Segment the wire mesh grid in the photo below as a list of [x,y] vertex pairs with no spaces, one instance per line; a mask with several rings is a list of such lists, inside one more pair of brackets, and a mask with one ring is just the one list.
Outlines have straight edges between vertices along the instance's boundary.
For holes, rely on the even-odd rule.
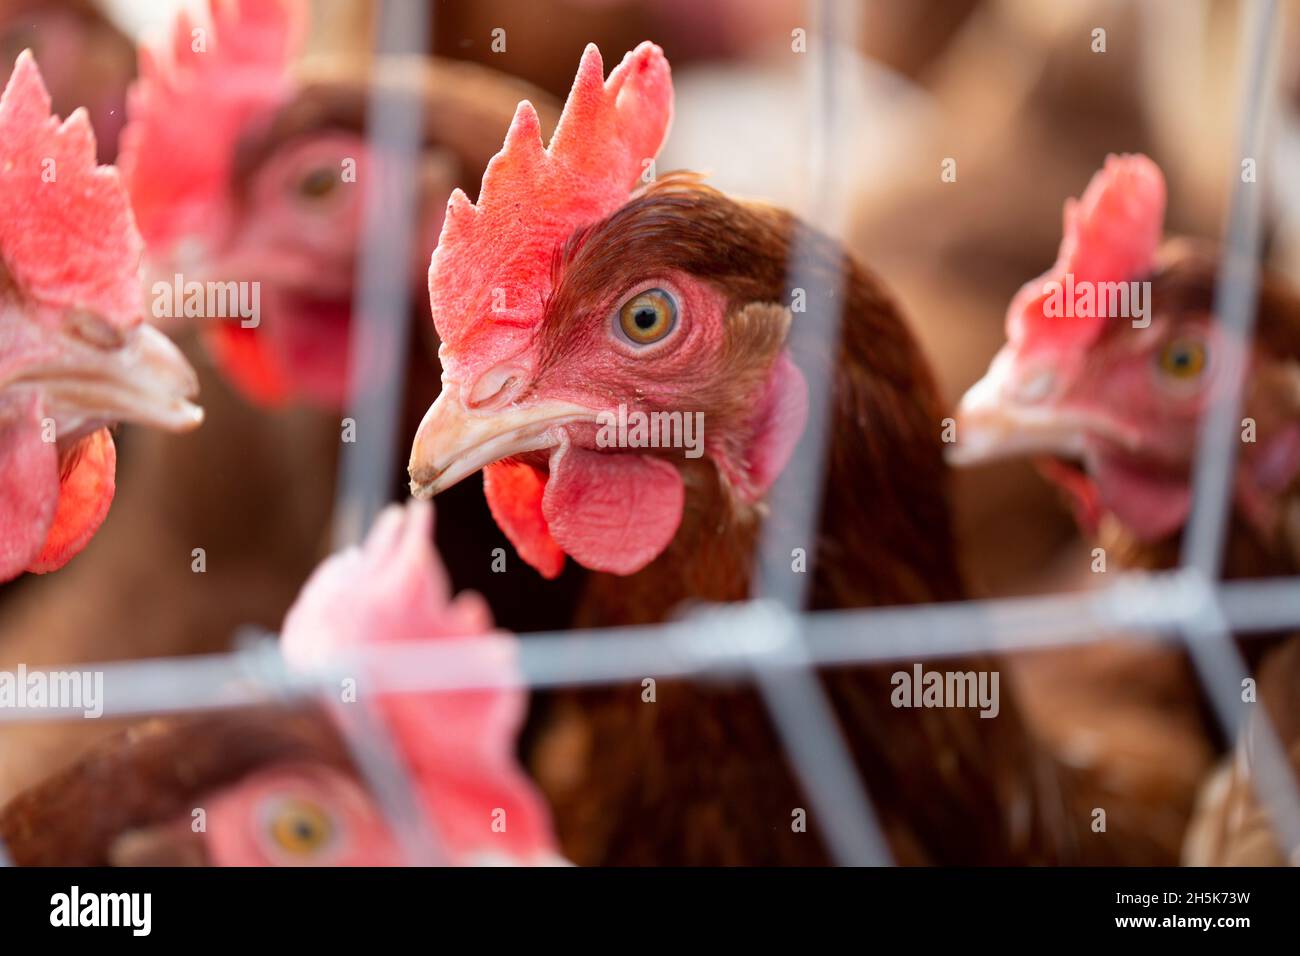
[[[692,679],[737,678],[752,680],[767,707],[797,780],[822,821],[830,854],[840,865],[889,864],[889,848],[817,675],[816,668],[936,659],[976,652],[1015,652],[1122,640],[1162,642],[1186,648],[1227,739],[1236,740],[1252,720],[1255,788],[1288,859],[1300,861],[1300,796],[1283,747],[1266,713],[1244,703],[1238,691],[1249,672],[1233,638],[1300,627],[1300,578],[1223,582],[1220,573],[1228,521],[1244,370],[1238,363],[1205,416],[1194,464],[1192,509],[1177,570],[1112,574],[1110,584],[1086,592],[841,611],[805,612],[804,576],[780,572],[793,544],[814,539],[828,429],[829,380],[811,381],[809,426],[797,453],[771,493],[796,519],[766,528],[756,556],[755,595],[750,601],[701,609],[665,624],[530,634],[520,642],[513,674],[471,647],[435,642],[381,645],[339,657],[314,673],[286,666],[274,634],[245,633],[232,653],[78,665],[104,674],[103,716],[120,718],[231,708],[316,697],[325,702],[411,864],[439,863],[442,858],[435,827],[420,807],[390,731],[370,708],[336,706],[340,675],[365,674],[370,688],[392,695],[521,685],[533,689],[640,681],[645,677]],[[413,104],[376,93],[366,135],[394,158],[393,178],[366,194],[366,241],[356,299],[360,319],[350,407],[368,439],[346,449],[340,463],[340,491],[335,513],[335,546],[355,544],[385,501],[392,457],[383,450],[401,440],[397,427],[398,380],[369,392],[361,366],[401,368],[408,308],[392,263],[404,261],[415,236],[401,204],[417,158]],[[838,37],[850,35],[857,5],[810,0],[812,31],[805,74],[813,125],[806,163],[814,187],[808,210],[812,220],[834,233],[837,207],[830,163],[842,117],[835,84]],[[1260,188],[1234,178],[1215,302],[1215,316],[1225,333],[1244,345],[1252,340],[1261,233]],[[1242,6],[1239,156],[1257,156],[1266,136],[1273,84],[1277,0],[1245,0]],[[421,53],[430,30],[422,4],[381,3],[376,52]],[[793,326],[791,347],[834,344],[841,315],[814,316]],[[0,708],[0,723],[80,718],[81,709]],[[826,285],[804,260],[797,241],[789,265],[789,288]]]

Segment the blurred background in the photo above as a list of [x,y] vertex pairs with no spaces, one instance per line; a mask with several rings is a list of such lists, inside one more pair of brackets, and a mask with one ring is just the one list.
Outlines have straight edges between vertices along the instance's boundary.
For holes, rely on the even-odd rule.
[[[1004,338],[1005,307],[1020,285],[1052,264],[1061,233],[1062,202],[1081,191],[1109,153],[1144,151],[1162,167],[1169,182],[1168,232],[1215,239],[1222,229],[1239,115],[1239,4],[1233,0],[1071,0],[861,0],[834,82],[844,123],[828,161],[838,221],[826,222],[896,295],[934,365],[951,404],[981,375]],[[261,403],[222,365],[232,347],[180,326],[175,330],[201,373],[208,425],[184,438],[129,432],[121,440],[118,499],[100,534],[64,573],[0,585],[0,667],[202,652],[228,648],[244,627],[275,629],[306,574],[329,548],[339,414],[336,404],[308,391]],[[802,0],[443,0],[429,3],[429,48],[440,61],[475,65],[509,80],[479,139],[445,144],[447,177],[472,193],[517,98],[534,98],[547,126],[566,93],[584,45],[598,43],[609,66],[643,39],[660,43],[673,66],[676,120],[658,170],[694,169],[723,190],[808,212],[815,194],[807,172],[811,116],[799,32],[813,29]],[[92,116],[104,163],[115,159],[139,39],[164,35],[180,1],[157,0],[0,0],[0,63],[33,48],[61,114],[84,105]],[[964,560],[977,594],[1008,595],[1087,587],[1095,580],[1068,506],[1026,463],[1014,462],[960,473],[955,490]],[[1300,2],[1284,2],[1270,149],[1265,231],[1269,266],[1300,281],[1300,177],[1278,170],[1300,171]],[[1050,703],[1079,690],[1062,676],[1100,675],[1086,690],[1095,711],[1119,708],[1127,674],[1158,672],[1159,660],[1097,648],[1025,658],[1029,698],[1050,722]],[[374,44],[374,5],[360,0],[317,0],[312,6],[302,70],[369,75]],[[0,728],[0,802],[63,764],[112,724]],[[1157,761],[1175,777],[1200,773],[1218,742],[1180,731],[1132,742],[1132,761]],[[505,624],[520,632],[560,626],[565,610],[530,612],[538,582],[524,569],[514,602],[493,607]],[[413,342],[428,341],[427,300],[413,301]],[[474,587],[482,573],[443,551],[459,583]],[[439,212],[433,202],[418,261],[426,265]],[[467,88],[487,74],[447,73],[442,82]],[[192,549],[202,546],[208,566],[203,576],[192,572]],[[956,181],[941,180],[941,163],[956,160]],[[1094,51],[1097,30],[1105,30],[1105,52]]]

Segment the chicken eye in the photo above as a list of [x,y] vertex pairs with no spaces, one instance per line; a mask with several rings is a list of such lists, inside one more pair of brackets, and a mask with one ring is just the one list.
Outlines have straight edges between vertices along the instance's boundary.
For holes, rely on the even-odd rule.
[[290,854],[303,857],[317,853],[331,844],[334,834],[334,829],[330,816],[316,804],[301,800],[287,800],[274,808],[269,816],[268,823],[269,834],[277,847]]
[[1207,351],[1204,344],[1195,340],[1177,339],[1167,344],[1162,350],[1159,357],[1159,365],[1161,372],[1172,378],[1185,381],[1198,377],[1205,369],[1207,358]]
[[300,196],[309,200],[321,200],[332,194],[338,182],[338,177],[335,171],[329,167],[322,166],[313,169],[307,173],[298,181],[297,190]]
[[677,306],[671,294],[662,289],[654,288],[642,292],[627,300],[618,311],[618,327],[622,335],[634,345],[643,346],[663,340],[675,327],[677,316]]

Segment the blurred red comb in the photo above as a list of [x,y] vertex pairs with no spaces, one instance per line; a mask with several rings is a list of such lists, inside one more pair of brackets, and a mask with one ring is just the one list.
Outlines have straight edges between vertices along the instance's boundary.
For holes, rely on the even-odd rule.
[[140,322],[139,268],[141,243],[117,169],[97,165],[95,137],[85,110],[78,109],[62,124],[51,112],[51,100],[31,52],[21,53],[0,101],[0,260],[26,296],[49,305],[89,309],[123,328]]
[[520,103],[500,151],[487,166],[477,205],[458,189],[451,195],[442,233],[429,270],[431,305],[444,356],[463,363],[472,351],[475,366],[515,352],[528,339],[549,288],[553,252],[576,228],[597,221],[624,204],[647,162],[653,159],[666,137],[672,114],[672,90],[669,64],[658,46],[646,41],[625,56],[606,81],[597,46],[588,44],[550,146],[543,148],[537,114],[529,102]]
[[174,22],[169,44],[139,49],[140,76],[128,94],[128,118],[119,159],[142,234],[151,250],[162,249],[181,236],[205,230],[220,213],[219,199],[225,195],[235,147],[241,132],[258,114],[274,107],[284,95],[288,81],[287,67],[299,49],[305,20],[303,0],[209,0],[210,23],[198,26],[185,11]]
[[1051,316],[1044,314],[1047,282],[1063,282],[1067,274],[1073,274],[1074,284],[1133,281],[1153,271],[1155,254],[1162,237],[1166,197],[1165,180],[1158,166],[1144,154],[1108,155],[1104,167],[1094,175],[1082,197],[1065,202],[1063,236],[1057,260],[1048,272],[1024,285],[1013,299],[1007,313],[1007,337],[1013,342],[1033,346],[1044,345],[1057,348],[1079,348],[1087,345],[1101,332],[1107,317]]

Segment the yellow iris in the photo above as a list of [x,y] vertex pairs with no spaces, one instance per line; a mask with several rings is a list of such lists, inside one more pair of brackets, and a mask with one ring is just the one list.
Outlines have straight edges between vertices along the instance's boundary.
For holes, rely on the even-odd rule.
[[674,327],[677,315],[676,305],[671,295],[662,289],[649,289],[638,294],[624,303],[619,310],[619,321],[622,332],[633,344],[648,345],[662,340]]
[[277,807],[270,821],[270,834],[278,846],[289,853],[304,856],[318,851],[329,843],[333,833],[333,827],[329,817],[318,805],[298,800],[289,800]]
[[1168,343],[1160,353],[1159,363],[1162,373],[1178,379],[1187,380],[1199,376],[1204,370],[1207,359],[1207,350],[1202,342],[1180,339]]

